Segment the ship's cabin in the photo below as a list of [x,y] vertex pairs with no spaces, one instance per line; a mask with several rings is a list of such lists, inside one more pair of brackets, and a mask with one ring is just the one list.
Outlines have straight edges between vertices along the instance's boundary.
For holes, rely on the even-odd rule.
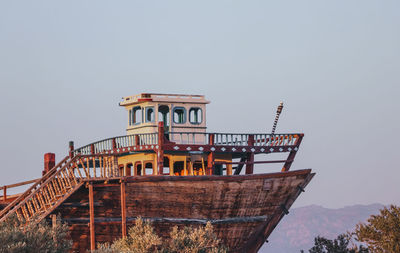
[[124,97],[122,102],[120,102],[120,106],[124,106],[128,113],[127,117],[128,125],[126,130],[127,135],[149,133],[156,133],[158,130],[158,122],[163,122],[165,131],[168,132],[206,132],[206,104],[210,103],[208,102],[203,95],[162,94],[148,93],[144,93],[132,96]]
[[[127,117],[128,121],[127,131],[127,135],[146,134],[158,133],[158,122],[163,122],[166,140],[182,144],[191,142],[195,144],[205,143],[206,139],[206,105],[211,102],[208,102],[203,95],[167,94],[143,93],[134,96],[124,97],[119,106],[124,106],[128,113]],[[201,152],[167,153],[163,156],[163,175],[179,176],[196,175],[206,175],[207,155]],[[129,155],[119,157],[118,161],[120,173],[126,176],[155,175],[159,175],[157,168],[157,159],[156,154],[152,153],[137,152]]]

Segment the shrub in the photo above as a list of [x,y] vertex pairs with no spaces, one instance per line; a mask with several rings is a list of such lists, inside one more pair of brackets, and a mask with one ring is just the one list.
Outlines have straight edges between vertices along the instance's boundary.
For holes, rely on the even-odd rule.
[[24,253],[33,252],[56,253],[60,253],[69,252],[72,245],[72,241],[68,239],[69,233],[67,225],[61,223],[60,219],[57,219],[57,223],[54,227],[50,226],[43,219],[40,223],[31,222],[23,225],[14,215],[4,222],[0,223],[0,253]]
[[140,218],[138,218],[135,225],[129,229],[129,235],[125,238],[120,239],[111,244],[98,244],[98,250],[94,251],[100,253],[117,253],[121,252],[126,253],[205,253],[226,253],[227,249],[223,246],[213,231],[213,227],[209,221],[205,227],[194,228],[190,227],[184,227],[183,229],[173,228],[170,234],[170,239],[163,241],[155,233],[149,221],[144,221]]

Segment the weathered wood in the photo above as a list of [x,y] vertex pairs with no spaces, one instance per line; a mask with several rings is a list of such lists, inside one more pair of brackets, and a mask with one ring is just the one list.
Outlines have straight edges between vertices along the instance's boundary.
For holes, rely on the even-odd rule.
[[[254,166],[254,154],[253,152],[249,152],[248,154],[247,152],[247,157],[246,170],[246,174],[253,174]],[[248,140],[248,146],[254,146],[254,135],[249,135]]]
[[94,213],[94,208],[93,186],[92,184],[89,184],[89,199],[90,217],[90,225],[89,223],[90,229],[90,250],[95,250],[96,244],[95,235],[95,231],[94,218],[95,220]]
[[[163,174],[164,152],[163,148],[164,142],[164,124],[163,122],[159,122],[158,125],[158,146],[159,148],[157,150],[157,167],[158,175],[162,176]],[[143,168],[141,169],[145,170],[145,166],[143,163]]]
[[126,219],[126,184],[125,182],[121,182],[121,197],[120,195],[121,203],[121,210],[122,228],[122,237],[126,237],[127,236]]
[[[110,242],[123,236],[124,234],[123,228],[134,225],[135,219],[140,216],[151,220],[156,232],[161,236],[167,238],[172,227],[176,226],[181,227],[186,225],[199,226],[210,220],[214,226],[217,236],[234,252],[241,252],[237,250],[254,237],[254,232],[261,226],[266,229],[264,225],[277,212],[283,213],[280,207],[299,192],[298,185],[302,185],[307,182],[310,170],[279,173],[227,176],[182,176],[170,177],[148,176],[129,177],[121,179],[110,179],[109,184],[105,184],[101,179],[88,179],[87,182],[93,185],[93,208],[95,208],[95,218],[91,221],[90,216],[91,210],[87,199],[89,188],[82,187],[64,201],[63,205],[51,212],[60,215],[70,228],[75,250],[83,251],[91,248],[90,226],[86,224],[91,223],[93,224],[96,243]],[[125,186],[125,199],[123,192]],[[122,224],[125,219],[126,225]],[[126,207],[125,213],[122,211]],[[268,229],[272,229],[271,225]]]

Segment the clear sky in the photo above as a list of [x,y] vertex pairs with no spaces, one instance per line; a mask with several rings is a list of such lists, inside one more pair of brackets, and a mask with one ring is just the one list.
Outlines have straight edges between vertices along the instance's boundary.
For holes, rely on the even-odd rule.
[[276,132],[305,132],[305,138],[292,169],[313,168],[317,175],[295,205],[319,204],[328,207],[340,207],[353,204],[388,203],[400,204],[399,130],[400,126],[400,1],[359,0],[315,1],[65,1],[39,1],[0,1],[0,185],[31,179],[39,176],[43,167],[43,153],[56,152],[58,161],[67,154],[68,140],[74,140],[77,147],[108,137],[124,134],[127,121],[125,111],[117,105],[121,97],[144,92],[194,93],[205,94],[212,102],[208,107],[208,131],[237,132],[270,132],[276,108],[280,101],[284,101],[285,107]]

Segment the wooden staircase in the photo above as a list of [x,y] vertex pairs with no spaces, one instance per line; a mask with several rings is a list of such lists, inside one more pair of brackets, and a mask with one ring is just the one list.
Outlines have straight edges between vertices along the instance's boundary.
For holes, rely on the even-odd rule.
[[0,212],[0,222],[4,221],[13,214],[17,215],[18,219],[22,222],[38,222],[43,219],[78,189],[88,180],[92,178],[104,178],[105,180],[117,177],[119,176],[116,156],[104,154],[90,155],[82,155],[78,154],[74,156],[67,156],[27,190]]

